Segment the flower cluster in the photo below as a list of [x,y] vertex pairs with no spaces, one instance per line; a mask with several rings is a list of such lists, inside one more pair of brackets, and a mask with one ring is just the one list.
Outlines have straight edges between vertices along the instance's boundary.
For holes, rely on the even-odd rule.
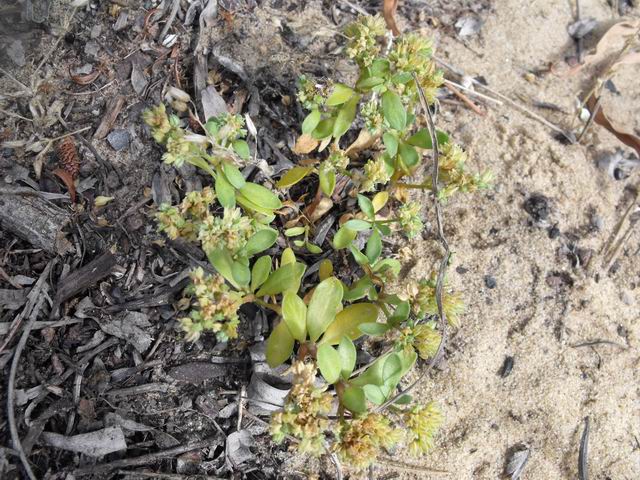
[[205,125],[207,132],[215,139],[216,143],[222,146],[228,146],[237,140],[245,137],[247,132],[244,127],[245,123],[244,119],[241,115],[226,113],[225,114],[209,119]]
[[366,127],[370,132],[375,134],[380,131],[383,125],[384,119],[383,115],[381,111],[378,99],[370,99],[370,100],[362,104],[360,112]]
[[360,186],[360,192],[370,192],[375,190],[378,184],[387,184],[393,174],[393,167],[389,165],[385,158],[385,155],[378,155],[377,157],[368,161],[364,166],[364,174]]
[[211,217],[209,210],[210,206],[215,202],[216,197],[213,189],[206,186],[203,190],[189,192],[178,207],[165,204],[160,206],[156,218],[158,222],[158,231],[165,232],[170,239],[174,240],[179,237],[191,241],[197,240],[200,229],[206,219]]
[[379,56],[381,48],[377,38],[385,34],[386,29],[384,21],[380,16],[370,16],[368,17],[361,17],[358,22],[351,23],[345,30],[345,34],[349,39],[346,51],[348,57],[354,59],[360,67],[367,67]]
[[159,144],[164,144],[173,127],[166,112],[165,104],[159,104],[159,105],[143,112],[143,119],[151,128],[153,137]]
[[225,248],[233,257],[245,247],[249,237],[255,233],[255,228],[251,219],[243,215],[241,210],[237,208],[226,208],[222,217],[216,216],[207,216],[203,221],[199,229],[198,238],[202,243],[203,250],[207,253],[220,248]]
[[412,238],[419,234],[424,227],[423,223],[420,217],[420,204],[414,201],[408,201],[398,208],[397,213],[399,224],[403,232],[408,238]]
[[442,415],[438,407],[433,401],[425,405],[416,405],[403,414],[404,422],[407,428],[407,440],[411,454],[418,455],[425,453],[433,446],[434,436],[441,424],[443,419]]
[[[438,315],[438,310],[436,300],[436,281],[434,276],[432,279],[425,279],[410,282],[406,290],[406,294],[412,308],[414,314],[419,319],[429,315]],[[464,312],[464,304],[459,294],[448,291],[443,289],[442,296],[443,310],[448,322],[453,326],[459,326],[459,316]]]
[[[466,152],[457,144],[450,142],[441,147],[439,162],[439,179],[443,185],[439,192],[440,199],[443,200],[448,198],[457,192],[473,192],[481,188],[487,188],[491,180],[491,175],[487,172],[477,175],[471,174],[466,171],[466,163],[468,156]],[[425,181],[426,186],[431,184],[431,175]]]
[[434,322],[426,322],[412,326],[406,326],[401,330],[398,344],[406,350],[415,350],[422,359],[426,359],[433,358],[436,354],[440,345],[441,339],[440,333],[436,330]]
[[299,448],[301,452],[319,455],[323,450],[324,437],[329,424],[327,417],[331,410],[332,404],[332,396],[326,392],[326,386],[320,388],[315,386],[316,368],[312,363],[306,363],[302,361],[295,361],[287,373],[293,373],[293,384],[282,411],[275,412],[271,417],[270,430],[273,440],[279,443],[283,441],[288,434],[300,440]]
[[202,268],[197,268],[191,274],[192,284],[187,288],[186,293],[194,295],[196,303],[196,308],[192,309],[189,317],[181,318],[181,325],[188,341],[194,341],[198,339],[202,332],[207,331],[215,332],[219,340],[223,341],[237,337],[237,328],[239,321],[237,311],[242,302],[242,295],[229,289],[221,275],[206,275]]
[[401,440],[403,435],[401,430],[393,428],[389,419],[379,413],[371,413],[343,421],[338,435],[339,440],[336,446],[337,453],[342,460],[357,468],[366,468],[375,460],[381,448],[391,448]]
[[302,74],[298,79],[298,87],[296,96],[301,105],[307,110],[318,110],[325,102],[326,89],[318,85],[314,82]]

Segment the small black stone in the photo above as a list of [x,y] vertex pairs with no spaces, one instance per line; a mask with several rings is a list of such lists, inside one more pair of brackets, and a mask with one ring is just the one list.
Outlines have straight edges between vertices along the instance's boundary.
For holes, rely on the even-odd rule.
[[71,32],[67,32],[64,37],[64,41],[68,44],[73,44],[75,41],[75,34]]
[[506,356],[503,364],[500,370],[500,375],[503,379],[510,375],[514,365],[514,357],[512,356]]
[[497,285],[497,283],[494,277],[490,275],[485,275],[484,280],[485,284],[487,288],[492,289],[496,287]]
[[559,237],[560,235],[560,231],[556,224],[548,229],[548,236],[550,239],[554,239]]
[[457,273],[462,275],[468,272],[468,269],[463,266],[457,266],[455,270],[456,270]]
[[532,194],[524,203],[523,208],[534,220],[538,222],[544,220],[548,218],[550,211],[548,198],[540,194]]

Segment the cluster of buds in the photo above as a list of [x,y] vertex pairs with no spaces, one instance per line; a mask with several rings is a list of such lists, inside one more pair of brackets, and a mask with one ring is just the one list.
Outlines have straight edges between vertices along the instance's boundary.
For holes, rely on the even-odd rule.
[[326,96],[326,89],[309,79],[305,76],[301,75],[298,80],[297,99],[304,109],[311,111],[320,109],[320,107],[324,104]]
[[393,167],[388,164],[385,160],[385,155],[378,155],[377,157],[368,161],[364,166],[364,173],[363,178],[360,184],[360,192],[370,192],[375,190],[378,184],[385,184],[389,182],[393,173]]
[[196,341],[203,331],[210,331],[215,333],[220,341],[224,341],[237,337],[237,328],[239,320],[237,311],[242,302],[242,294],[233,291],[226,285],[223,277],[219,275],[206,275],[202,268],[197,268],[191,274],[192,284],[187,288],[186,293],[194,295],[196,303],[196,308],[192,309],[189,317],[181,318],[181,325],[186,334],[186,341]]
[[339,439],[335,447],[340,458],[347,463],[357,468],[366,468],[374,461],[382,448],[393,448],[403,437],[403,431],[392,427],[389,418],[377,413],[370,413],[362,416],[342,421],[338,435]]
[[294,437],[300,441],[298,448],[301,452],[317,455],[323,452],[326,431],[329,425],[328,416],[332,407],[332,396],[326,392],[326,386],[321,388],[315,386],[316,375],[317,371],[314,364],[301,361],[295,361],[287,373],[293,373],[293,385],[287,397],[283,410],[272,414],[270,425],[270,432],[275,442],[280,443],[289,435]]
[[362,68],[369,67],[379,55],[381,50],[380,42],[378,41],[378,37],[383,36],[386,31],[385,22],[379,15],[362,17],[357,21],[348,26],[345,30],[345,34],[348,38],[348,43],[346,49],[346,54],[358,64]]
[[211,217],[209,210],[210,206],[214,203],[216,198],[214,190],[210,187],[206,187],[202,190],[189,192],[185,197],[180,205],[176,207],[164,204],[159,207],[159,211],[156,216],[158,223],[158,231],[165,232],[170,239],[174,240],[179,237],[191,241],[197,240],[200,229],[203,223],[206,219]]
[[244,119],[241,115],[227,113],[216,117],[210,118],[205,125],[207,132],[214,138],[216,143],[222,146],[228,146],[237,140],[245,137],[247,133]]
[[441,336],[435,327],[435,322],[428,322],[410,326],[406,326],[401,329],[398,345],[407,351],[411,351],[415,350],[421,358],[426,360],[435,356],[441,343]]
[[416,405],[403,414],[403,419],[407,429],[407,441],[411,453],[417,456],[425,453],[432,448],[435,434],[442,423],[443,417],[438,407],[433,401],[425,405]]
[[360,112],[366,127],[370,132],[375,134],[380,131],[383,125],[384,119],[378,99],[373,98],[362,104]]
[[[431,105],[436,99],[437,90],[444,82],[443,72],[436,67],[435,63],[431,60],[432,52],[432,42],[428,39],[415,34],[404,35],[397,39],[388,57],[397,75],[404,75],[410,78],[415,71],[427,100]],[[417,94],[417,89],[411,92]],[[408,83],[405,85],[412,85],[412,83]]]
[[330,172],[337,173],[344,172],[349,164],[349,158],[343,151],[338,149],[334,149],[326,159],[319,165],[319,170],[323,171],[326,173]]
[[[457,144],[450,142],[441,147],[439,162],[439,180],[443,183],[443,187],[439,191],[439,196],[441,200],[447,199],[455,193],[460,192],[466,193],[475,191],[482,188],[488,188],[491,181],[491,175],[487,172],[477,175],[471,174],[466,171],[465,166],[468,156],[466,152]],[[431,176],[424,181],[426,185],[431,185]]]
[[199,229],[198,238],[201,241],[203,249],[207,253],[220,248],[226,249],[234,257],[245,247],[249,237],[255,233],[255,228],[252,220],[248,217],[243,215],[241,210],[237,208],[225,208],[223,216],[207,216],[202,223]]
[[143,119],[147,125],[151,126],[152,136],[160,145],[165,143],[174,126],[167,115],[165,105],[161,103],[156,107],[143,111]]
[[[410,282],[406,290],[406,296],[411,305],[414,315],[420,319],[428,315],[438,315],[438,309],[436,299],[436,281],[434,276],[430,279],[425,279]],[[459,324],[459,316],[464,312],[464,303],[458,294],[443,289],[442,296],[442,301],[443,311],[448,322],[453,326],[457,327]]]
[[413,201],[408,201],[398,208],[397,213],[398,222],[402,231],[408,238],[412,238],[419,234],[423,230],[424,225],[420,217],[420,203]]

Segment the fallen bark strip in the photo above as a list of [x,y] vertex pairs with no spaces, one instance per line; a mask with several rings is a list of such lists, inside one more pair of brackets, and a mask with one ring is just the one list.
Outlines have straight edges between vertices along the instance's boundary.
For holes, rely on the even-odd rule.
[[63,255],[73,251],[72,245],[65,237],[63,230],[72,219],[67,212],[48,201],[40,197],[37,191],[26,193],[23,188],[16,187],[0,180],[0,228],[13,233],[19,237],[31,243],[34,247],[41,248],[53,254]]
[[94,285],[103,278],[110,274],[116,265],[116,257],[108,251],[87,264],[71,273],[63,280],[56,293],[54,305],[59,305],[63,302],[71,298],[89,287]]

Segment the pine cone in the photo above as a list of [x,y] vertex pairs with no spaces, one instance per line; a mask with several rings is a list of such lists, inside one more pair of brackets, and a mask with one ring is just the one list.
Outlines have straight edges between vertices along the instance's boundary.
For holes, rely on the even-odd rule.
[[62,169],[70,174],[73,179],[77,179],[80,168],[80,159],[72,136],[67,136],[59,144],[57,148],[57,153],[59,164]]

